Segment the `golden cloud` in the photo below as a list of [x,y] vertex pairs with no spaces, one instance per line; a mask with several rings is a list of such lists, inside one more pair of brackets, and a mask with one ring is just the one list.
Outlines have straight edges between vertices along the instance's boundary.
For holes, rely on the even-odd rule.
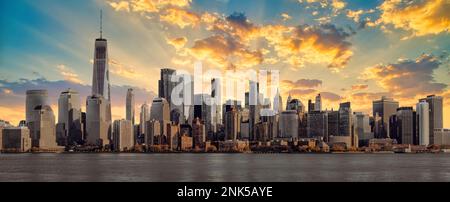
[[338,10],[343,9],[346,5],[346,3],[340,0],[332,0],[331,4],[334,9]]
[[193,47],[189,49],[189,53],[197,59],[202,60],[206,60],[220,67],[225,67],[228,63],[226,58],[231,55],[233,51],[232,47],[234,47],[229,43],[233,43],[231,41],[226,39],[220,35],[216,35],[200,40],[196,40]]
[[130,3],[127,1],[122,1],[118,2],[109,2],[109,5],[115,9],[117,11],[123,11],[121,10],[129,12],[130,10]]
[[186,37],[180,37],[178,38],[171,38],[173,39],[166,38],[166,42],[171,45],[175,47],[176,50],[179,50],[184,47],[187,42],[188,41]]
[[218,18],[211,27],[211,31],[215,32],[219,34],[223,34],[232,36],[238,40],[242,43],[247,44],[252,40],[260,37],[260,27],[254,24],[246,17],[244,13],[236,12],[224,18]]
[[368,88],[368,85],[366,84],[355,84],[357,85],[353,85],[352,84],[351,89],[355,91],[361,90],[364,90]]
[[232,38],[221,35],[216,35],[200,40],[196,40],[193,47],[189,49],[189,53],[197,59],[201,60],[205,60],[209,62],[222,68],[227,68],[230,66],[236,66],[231,64],[235,63],[239,68],[244,67],[250,67],[256,65],[261,64],[263,60],[263,54],[259,51],[253,51],[249,50],[242,44]]
[[357,11],[348,10],[346,14],[347,17],[350,18],[356,22],[359,22],[360,18],[360,14],[361,16],[364,12],[364,10],[355,10]]
[[258,65],[262,63],[264,59],[263,58],[263,54],[259,51],[252,51],[245,49],[239,49],[239,50],[235,52],[236,60],[235,64],[239,67],[250,67]]
[[[142,1],[132,0],[130,5],[147,5],[149,10],[152,6],[156,8],[160,20],[177,26],[182,29],[200,26],[213,34],[205,38],[196,40],[192,47],[185,47],[187,38],[167,39],[167,42],[175,47],[177,56],[191,56],[196,59],[205,60],[217,66],[226,68],[231,67],[244,68],[258,65],[266,61],[266,64],[274,64],[280,61],[290,65],[292,69],[298,69],[308,63],[317,64],[324,64],[334,71],[338,71],[345,66],[352,56],[351,44],[347,39],[352,35],[342,29],[330,24],[312,25],[303,25],[296,27],[276,24],[258,25],[252,22],[242,13],[234,13],[228,16],[206,12],[199,14],[188,10],[190,1],[182,2],[176,6],[166,4],[155,6],[153,1]],[[343,7],[341,1],[328,1],[335,4],[339,8]],[[285,19],[291,18],[286,12],[281,15]],[[265,43],[261,46],[254,45],[261,42]],[[158,9],[164,5],[164,9]]]
[[350,49],[351,44],[346,40],[350,35],[350,34],[341,29],[337,28],[333,25],[327,24],[315,26],[299,26],[295,28],[278,25],[276,26],[272,25],[266,26],[261,29],[261,36],[265,36],[265,38],[277,53],[278,57],[284,58],[286,62],[297,68],[305,66],[305,62],[319,64],[327,64],[330,69],[337,71],[345,66],[353,54],[353,53]]
[[160,14],[160,20],[171,24],[176,25],[182,29],[189,26],[192,27],[196,26],[200,21],[200,16],[193,12],[184,9],[173,7],[175,8],[169,8]]
[[57,64],[57,68],[59,72],[63,77],[64,79],[73,83],[77,83],[81,84],[83,83],[80,79],[78,75],[74,72],[73,71],[73,70],[62,64],[58,65]]
[[[365,10],[359,9],[361,10],[347,10],[346,15],[347,17],[351,19],[355,22],[359,23],[363,22],[359,19],[361,19],[361,15],[372,13],[376,12],[375,11],[374,9]],[[376,24],[372,22],[371,22],[370,18],[366,17],[363,21],[364,22],[370,22],[370,25]]]
[[397,28],[412,31],[414,36],[419,36],[449,32],[450,24],[450,1],[446,0],[420,1],[387,0],[385,0],[379,7],[382,13],[380,17],[377,21],[377,23],[390,24]]
[[172,0],[168,1],[160,0],[123,0],[119,1],[110,1],[108,2],[110,6],[114,8],[117,12],[122,10],[126,11],[143,12],[153,13],[158,12],[162,9],[166,8],[167,7],[178,7],[182,8],[190,6],[191,0]]
[[292,19],[292,17],[287,13],[282,13],[281,16],[283,21],[286,21]]

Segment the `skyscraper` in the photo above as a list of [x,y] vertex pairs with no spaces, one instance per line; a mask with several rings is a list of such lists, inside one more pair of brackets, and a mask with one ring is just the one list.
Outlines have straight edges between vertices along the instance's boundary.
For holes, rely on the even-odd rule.
[[290,93],[290,91],[286,102],[286,109],[284,110],[289,110],[287,109],[288,107],[288,106],[292,99],[292,97]]
[[199,118],[205,128],[205,134],[210,135],[212,131],[212,123],[211,125],[212,119],[212,106],[210,105],[211,101],[211,96],[208,94],[195,94],[194,97],[194,104],[195,102],[194,109],[194,119]]
[[212,114],[212,130],[215,132],[213,133],[217,132],[217,124],[222,123],[221,109],[222,105],[221,88],[221,80],[218,78],[213,78],[211,81],[211,97],[213,101],[212,104],[211,108]]
[[419,102],[421,101],[425,101],[428,103],[429,107],[429,126],[430,144],[434,144],[434,129],[444,128],[443,127],[443,98],[440,96],[430,95],[425,98],[419,100]]
[[298,112],[296,113],[303,113],[305,111],[305,107],[302,102],[298,99],[291,99],[291,100],[287,105],[286,110],[294,110]]
[[259,82],[249,80],[249,107],[250,111],[249,118],[249,138],[252,142],[256,140],[255,128],[255,124],[259,121],[259,114],[260,116],[259,109],[259,105],[258,101],[259,95]]
[[416,104],[417,120],[419,135],[419,144],[421,145],[425,145],[425,146],[430,144],[430,134],[429,127],[430,129],[429,123],[430,125],[429,116],[429,105],[427,101],[423,100]]
[[351,128],[352,126],[352,113],[351,106],[350,102],[346,102],[344,103],[340,103],[339,112],[339,135],[342,136],[351,136],[352,132]]
[[391,121],[390,126],[391,136],[394,140],[395,138],[399,144],[417,144],[416,139],[416,113],[414,112],[412,107],[401,107],[397,109],[397,113],[396,114],[391,116]]
[[113,124],[113,139],[112,137],[113,143],[113,150],[116,151],[123,151],[130,150],[132,149],[134,145],[133,130],[133,126],[130,120],[127,120],[124,119],[120,120],[115,120]]
[[172,122],[165,125],[167,131],[166,140],[168,147],[169,150],[176,150],[178,147],[179,140],[180,134],[180,124]]
[[283,110],[282,98],[280,94],[279,89],[277,89],[277,92],[274,98],[273,105],[273,110],[276,112],[274,113],[280,114]]
[[151,106],[150,115],[150,120],[157,120],[161,122],[162,125],[163,123],[163,121],[168,122],[170,121],[170,109],[168,101],[164,98],[154,98]]
[[360,147],[361,146],[365,146],[368,144],[369,140],[373,138],[373,134],[371,131],[369,116],[368,114],[364,114],[361,112],[355,112],[353,116],[354,124],[354,135],[358,137]]
[[244,109],[240,110],[241,115],[240,126],[240,134],[239,139],[244,140],[248,140],[249,138],[249,109],[247,108],[242,108]]
[[294,139],[298,138],[298,116],[297,111],[293,110],[287,110],[282,112],[279,118],[279,123],[280,131],[279,138],[294,138]]
[[339,122],[339,111],[335,111],[331,110],[333,111],[326,111],[328,118],[328,136],[339,136],[339,131],[340,127]]
[[57,138],[58,145],[62,146],[82,143],[83,137],[83,131],[81,119],[81,110],[79,92],[69,89],[60,93],[58,104],[58,123],[56,128]]
[[109,103],[103,96],[92,95],[87,98],[86,103],[86,143],[89,145],[101,146],[105,146],[110,144],[111,134],[111,120],[107,116],[107,107]]
[[312,111],[307,114],[307,136],[311,138],[316,138],[320,139],[321,137],[324,141],[328,141],[328,113],[326,112],[316,111]]
[[55,149],[57,145],[56,140],[55,117],[53,111],[50,106],[46,105],[40,105],[35,107],[33,114],[32,122],[29,123],[31,139],[32,141],[32,146],[41,149]]
[[[151,121],[146,121],[145,126],[145,143],[147,147],[147,149],[151,146],[155,144],[160,144],[160,138],[159,138],[161,135],[161,127],[162,129],[160,122],[156,120],[149,120]],[[158,141],[155,141],[156,140]]]
[[33,114],[35,107],[40,105],[42,106],[49,105],[48,94],[47,90],[27,90],[26,95],[26,122],[28,123],[33,121],[32,116],[33,118]]
[[224,122],[225,130],[225,140],[231,140],[236,141],[239,137],[238,138],[240,131],[240,114],[236,107],[234,106],[233,105],[230,111],[225,112],[225,118]]
[[192,124],[193,142],[193,147],[196,148],[201,148],[203,147],[206,140],[205,129],[205,128],[204,124],[202,124],[199,118],[195,118]]
[[146,128],[147,128],[146,125],[147,121],[151,120],[150,119],[149,107],[147,103],[143,103],[145,104],[141,105],[140,118],[140,135],[145,134]]
[[167,68],[163,68],[165,69],[161,69],[160,75],[160,79],[158,82],[158,97],[163,98],[165,98],[170,105],[171,103],[171,95],[172,91],[175,86],[175,83],[171,81],[172,77],[172,76],[176,74],[176,70],[171,69]]
[[[222,105],[222,109],[223,119],[224,121],[225,117],[224,114],[229,111],[230,111],[234,108],[235,108],[239,111],[241,111],[243,110],[242,106],[241,101],[235,100],[226,100],[224,104]],[[246,115],[247,119],[248,119],[249,114]],[[249,111],[247,108],[247,112],[249,113]]]
[[92,95],[87,98],[86,103],[86,126],[87,144],[101,146],[110,145],[111,135],[112,130],[111,125],[112,125],[111,110],[110,88],[108,56],[107,41],[102,35],[102,14],[101,12],[100,21],[100,37],[95,40],[95,45],[93,65]]
[[390,137],[389,130],[389,120],[390,116],[396,114],[396,111],[399,106],[399,103],[391,98],[388,98],[384,96],[379,100],[377,100],[373,101],[373,117],[380,117],[380,120],[375,124],[377,128],[375,128],[375,135],[374,133],[375,138],[386,138]]
[[108,55],[107,44],[107,40],[102,37],[102,14],[100,17],[100,37],[95,40],[95,47],[93,65],[93,70],[92,91],[92,95],[99,95],[103,96],[106,100],[110,101],[110,91],[109,72]]
[[134,126],[135,122],[135,103],[134,92],[132,88],[130,88],[127,90],[126,101],[126,120],[130,120],[133,126]]
[[322,109],[322,101],[321,96],[319,93],[315,98],[315,102],[314,107],[315,111],[321,111]]
[[308,101],[308,112],[311,112],[315,110],[315,108],[314,104],[311,100],[310,98]]

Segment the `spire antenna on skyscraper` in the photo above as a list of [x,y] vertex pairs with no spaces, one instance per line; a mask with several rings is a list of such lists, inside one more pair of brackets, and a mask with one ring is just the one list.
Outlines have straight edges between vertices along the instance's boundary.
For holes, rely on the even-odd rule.
[[100,39],[102,39],[102,10],[100,10]]

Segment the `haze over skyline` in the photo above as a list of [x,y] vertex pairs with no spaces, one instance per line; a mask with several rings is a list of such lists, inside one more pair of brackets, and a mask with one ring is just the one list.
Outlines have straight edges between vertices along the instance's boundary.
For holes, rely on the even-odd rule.
[[305,104],[320,92],[324,100],[323,108],[338,108],[339,102],[351,101],[354,110],[371,114],[372,101],[386,95],[398,100],[401,106],[414,106],[418,99],[430,94],[436,94],[444,97],[444,127],[450,127],[450,69],[448,53],[450,46],[449,32],[450,24],[450,2],[444,0],[400,2],[394,1],[372,1],[348,2],[333,0],[238,1],[234,0],[181,0],[160,2],[155,0],[107,0],[79,1],[1,1],[0,77],[0,118],[17,123],[25,117],[25,91],[29,89],[48,89],[53,109],[57,109],[57,97],[61,91],[71,88],[80,92],[81,102],[90,94],[92,74],[93,41],[99,36],[99,10],[103,10],[103,35],[109,42],[112,111],[113,119],[125,118],[125,97],[127,88],[135,87],[136,103],[136,113],[146,100],[149,104],[156,93],[160,68],[168,68],[192,70],[195,61],[204,61],[203,69],[279,69],[282,95],[285,101],[289,92]]

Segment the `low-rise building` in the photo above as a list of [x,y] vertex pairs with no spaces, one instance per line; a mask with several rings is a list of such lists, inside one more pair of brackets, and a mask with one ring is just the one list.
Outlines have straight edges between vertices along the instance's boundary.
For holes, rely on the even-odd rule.
[[330,148],[328,144],[327,145],[324,141],[320,141],[317,145],[321,153],[322,152],[326,152],[324,153],[330,152]]
[[316,146],[316,139],[312,138],[301,138],[303,139],[299,139],[298,144],[300,146],[306,146],[310,148],[315,148]]
[[394,139],[386,138],[374,138],[369,140],[369,147],[375,150],[391,150],[394,143]]
[[446,128],[437,128],[435,129],[434,130],[434,144],[441,145],[450,145],[450,129]]
[[186,135],[182,135],[181,137],[180,135],[179,147],[181,151],[188,151],[192,150],[193,146],[193,141],[192,137],[190,137]]
[[24,127],[7,127],[9,128],[4,128],[2,133],[2,151],[5,152],[26,152],[30,150],[31,148],[31,144],[30,131],[28,128]]
[[219,151],[228,152],[241,152],[246,150],[249,146],[249,142],[247,141],[236,141],[228,140],[226,141],[221,141],[219,144]]
[[345,149],[352,147],[352,136],[330,136],[329,139],[329,143],[330,145],[339,144],[345,144]]

